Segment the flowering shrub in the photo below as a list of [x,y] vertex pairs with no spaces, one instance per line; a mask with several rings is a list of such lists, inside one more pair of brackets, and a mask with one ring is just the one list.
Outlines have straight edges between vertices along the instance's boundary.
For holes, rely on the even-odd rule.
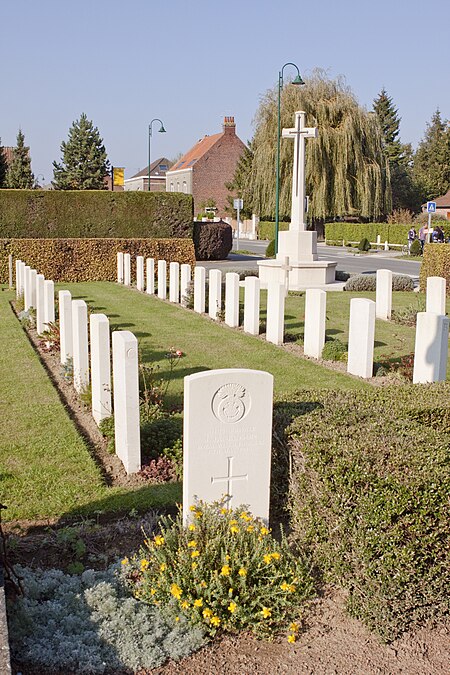
[[201,502],[191,508],[191,521],[184,527],[181,514],[175,519],[163,517],[160,534],[145,542],[138,555],[131,560],[122,560],[124,573],[136,598],[157,606],[165,606],[177,621],[185,618],[194,625],[200,625],[205,632],[213,637],[218,631],[249,630],[258,635],[267,635],[289,627],[289,641],[294,643],[299,624],[292,620],[297,618],[300,604],[312,594],[313,585],[308,566],[302,556],[292,554],[283,535],[280,543],[271,536],[270,530],[241,507],[230,511],[221,502],[208,505]]

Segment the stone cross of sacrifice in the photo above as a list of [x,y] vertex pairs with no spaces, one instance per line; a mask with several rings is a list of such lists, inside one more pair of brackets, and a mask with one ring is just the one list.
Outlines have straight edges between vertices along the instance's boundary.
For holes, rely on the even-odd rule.
[[307,229],[306,222],[305,175],[305,138],[318,138],[318,127],[309,128],[305,127],[305,111],[297,111],[295,114],[295,124],[294,128],[282,129],[282,137],[287,138],[294,139],[294,157],[292,187],[292,198],[290,230],[303,231]]

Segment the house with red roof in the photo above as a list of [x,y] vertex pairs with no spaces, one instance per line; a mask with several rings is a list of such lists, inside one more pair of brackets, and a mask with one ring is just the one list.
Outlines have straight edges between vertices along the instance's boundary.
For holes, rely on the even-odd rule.
[[[152,162],[150,166],[150,187],[151,191],[166,191],[166,183],[165,176],[172,163],[169,159],[162,157]],[[124,190],[127,191],[139,190],[144,191],[148,191],[148,166],[124,181]]]
[[171,192],[180,192],[193,195],[194,203],[194,213],[199,213],[201,204],[213,199],[217,208],[216,216],[226,217],[226,211],[228,191],[225,185],[232,180],[235,172],[236,166],[245,148],[244,144],[236,134],[236,128],[234,117],[224,117],[223,132],[202,138],[166,172],[166,191]]

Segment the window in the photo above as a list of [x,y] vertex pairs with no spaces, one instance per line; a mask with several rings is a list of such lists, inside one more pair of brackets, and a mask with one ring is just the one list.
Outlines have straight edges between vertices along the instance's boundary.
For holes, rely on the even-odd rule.
[[187,194],[187,182],[185,181],[183,181],[183,193]]
[[180,190],[180,185],[178,181],[177,183],[177,192],[181,191]]
[[170,192],[174,192],[174,184],[172,183],[170,183]]
[[158,167],[161,172],[164,172],[168,170],[168,166],[165,164],[160,164],[159,167]]

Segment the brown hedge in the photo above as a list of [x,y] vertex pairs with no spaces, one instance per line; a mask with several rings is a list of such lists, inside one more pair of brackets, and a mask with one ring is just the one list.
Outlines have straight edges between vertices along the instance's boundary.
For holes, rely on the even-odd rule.
[[225,260],[232,249],[233,242],[231,225],[222,220],[218,222],[209,221],[207,222],[201,222],[197,221],[194,223],[193,236],[196,258],[198,260],[204,261],[213,260]]
[[112,238],[191,238],[193,226],[193,207],[192,196],[179,193],[129,191],[128,192],[94,191],[4,190],[0,190],[0,238]]
[[140,254],[146,258],[163,259],[169,262],[177,262],[195,265],[195,256],[193,242],[189,239],[77,239],[0,239],[0,283],[8,282],[8,256],[12,253],[14,261],[20,259],[46,277],[56,282],[107,281],[115,281],[117,277],[117,252],[121,251],[131,253],[133,279],[135,275],[135,257]]
[[450,292],[450,244],[426,244],[424,250],[423,261],[421,266],[420,275],[420,289],[426,292],[427,278],[430,276],[437,276],[445,278],[447,283],[446,287],[448,295]]

